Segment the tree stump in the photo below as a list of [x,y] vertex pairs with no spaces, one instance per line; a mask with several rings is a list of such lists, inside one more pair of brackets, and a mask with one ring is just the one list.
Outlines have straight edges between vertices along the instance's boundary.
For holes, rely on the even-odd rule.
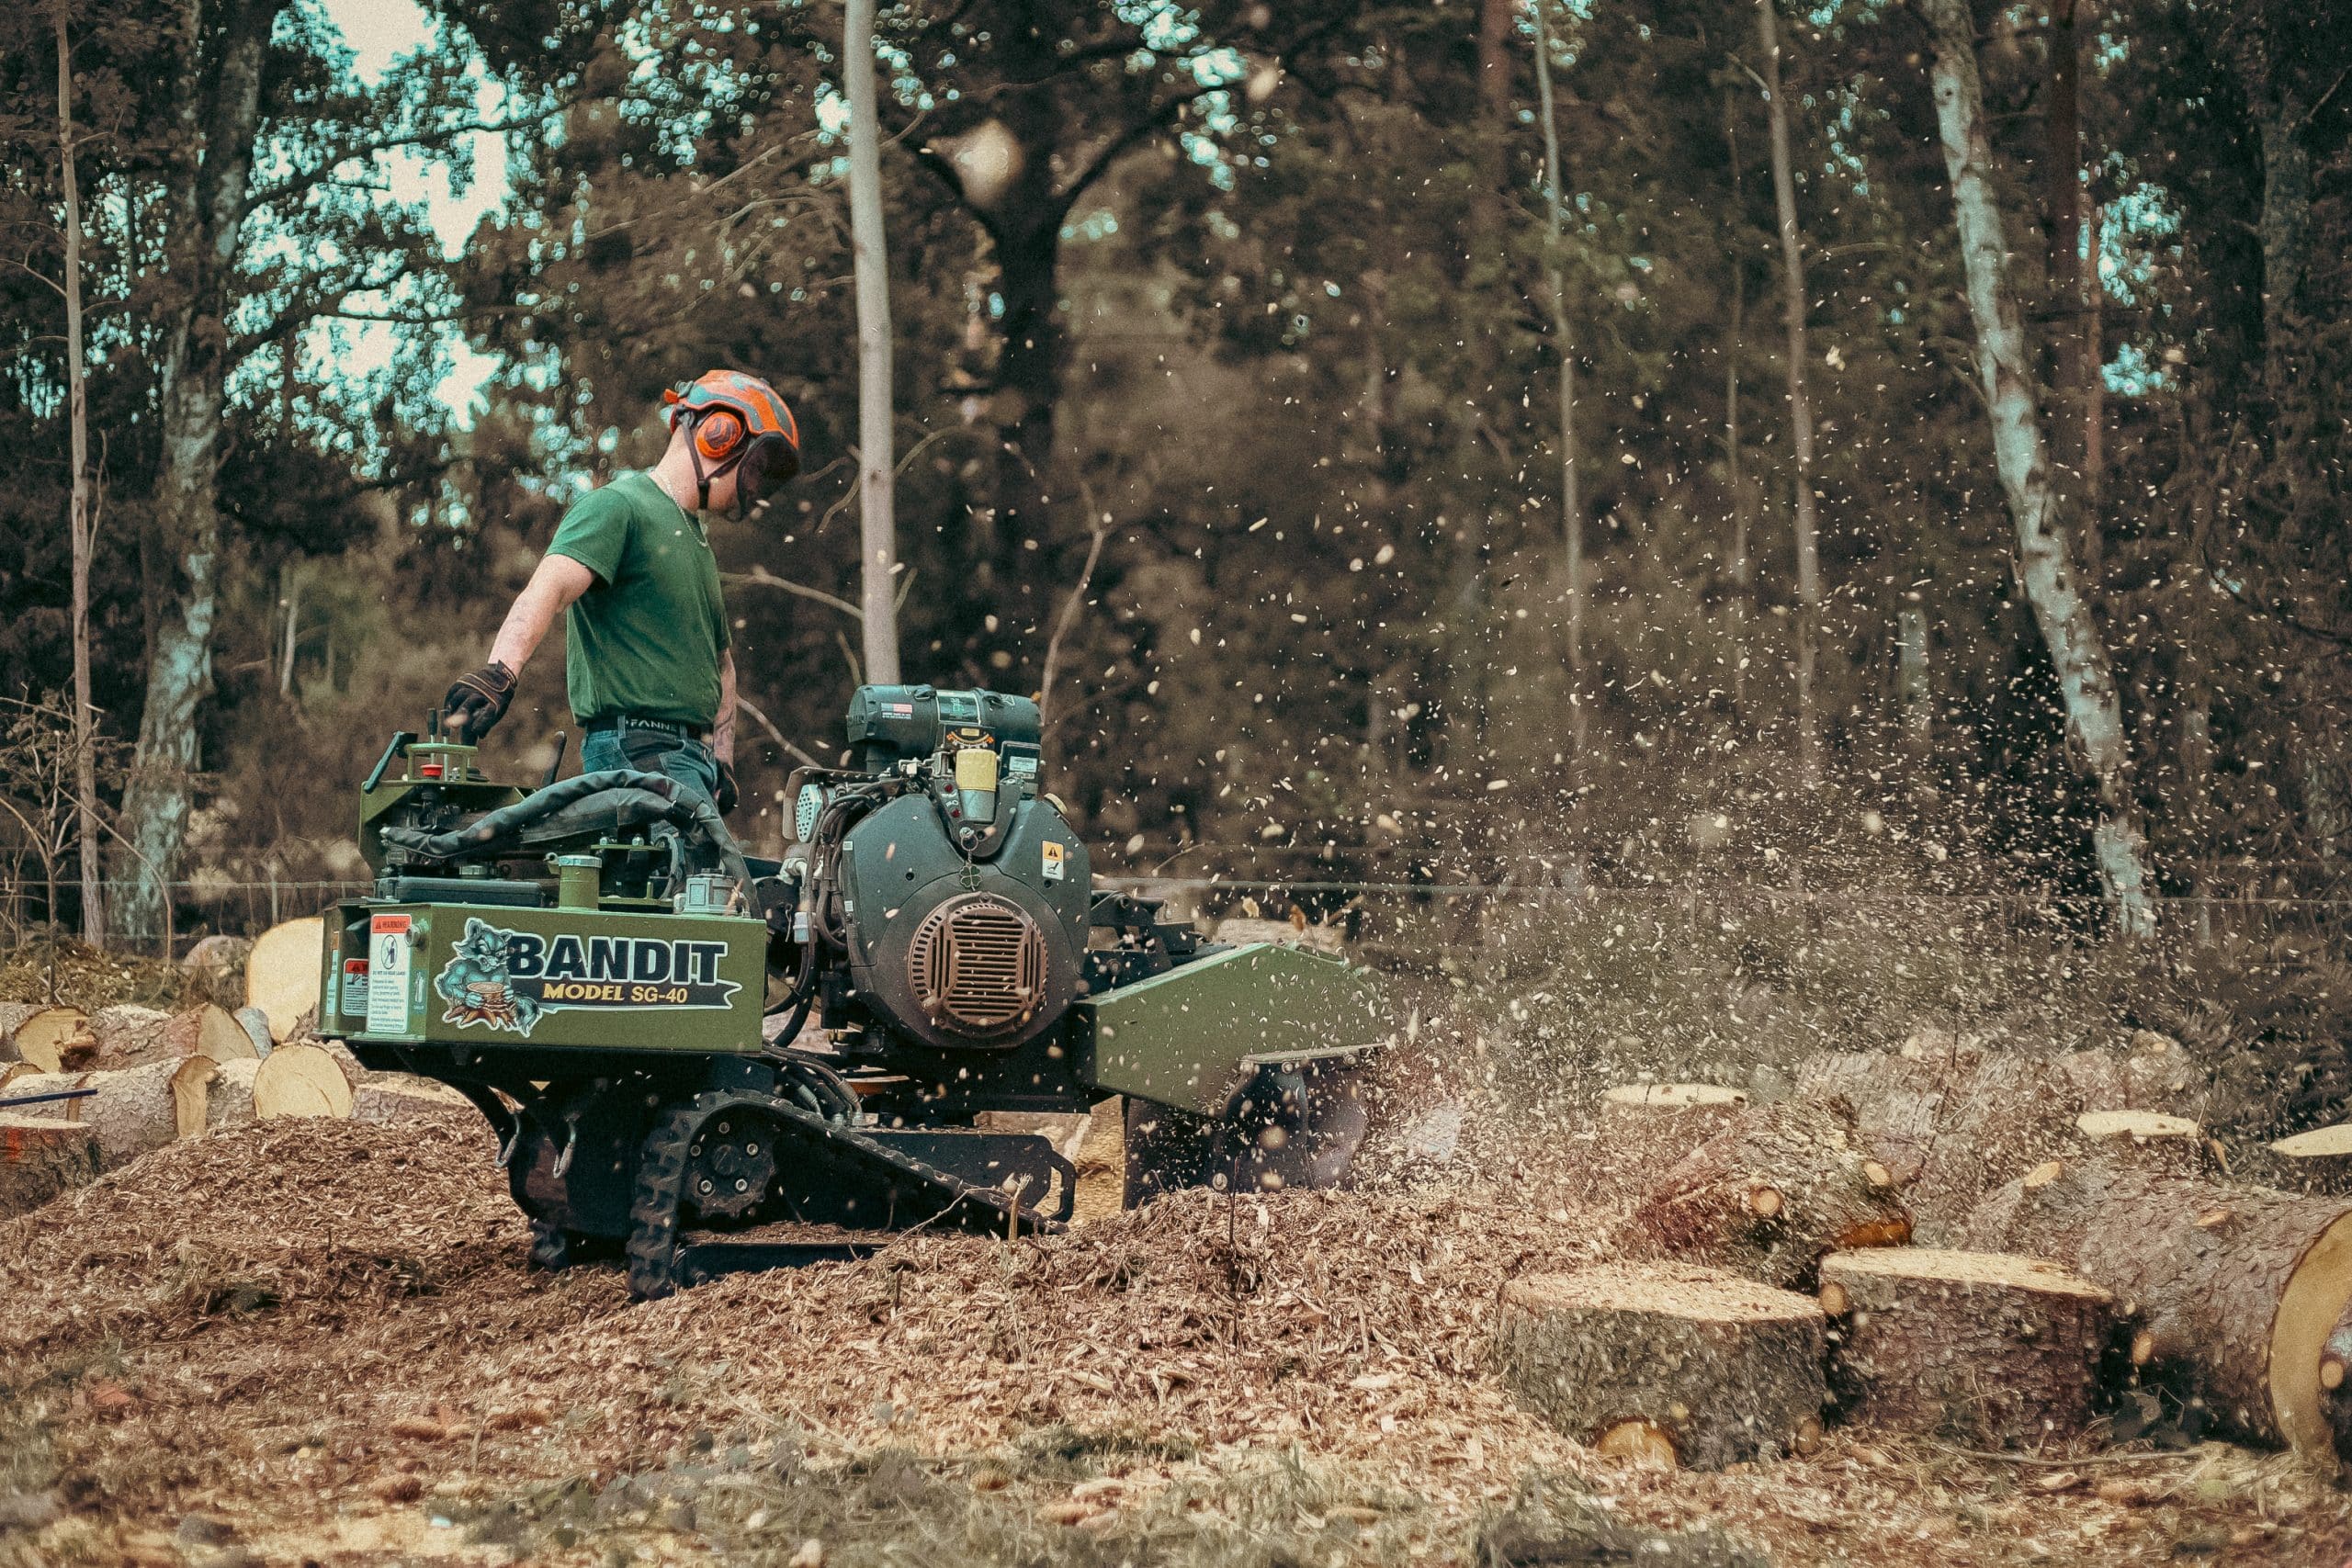
[[1831,1321],[1831,1383],[1854,1422],[1944,1437],[1979,1447],[2022,1447],[2081,1433],[2091,1421],[2102,1360],[2114,1347],[2117,1318],[2112,1295],[2050,1260],[2012,1255],[1905,1247],[1834,1254],[1821,1262],[1819,1302]]
[[65,1121],[0,1112],[0,1220],[31,1211],[64,1192],[94,1179],[100,1170],[97,1143],[94,1130]]
[[1619,1246],[1631,1255],[1678,1258],[1733,1269],[1781,1288],[1809,1287],[1817,1258],[1832,1251],[1908,1241],[1911,1217],[1894,1190],[1892,1173],[1860,1148],[1851,1111],[1840,1099],[1824,1102],[1793,1100],[1741,1109],[1723,1130],[1675,1165],[1639,1201],[1615,1235]]
[[1661,1444],[1679,1463],[1702,1470],[1781,1453],[1814,1440],[1826,1398],[1824,1317],[1814,1300],[1717,1270],[1679,1264],[1613,1265],[1512,1280],[1503,1291],[1495,1354],[1502,1379],[1519,1404],[1575,1440],[1619,1453]]
[[2329,1470],[2336,1465],[2332,1429],[2322,1405],[2322,1362],[2331,1333],[2352,1302],[2352,1202],[2183,1177],[2113,1161],[2049,1162],[1991,1196],[1966,1226],[1972,1246],[2052,1258],[2113,1293],[2123,1311],[2143,1321],[2133,1352],[2150,1374],[2173,1380],[2224,1428],[2256,1442],[2284,1444]]

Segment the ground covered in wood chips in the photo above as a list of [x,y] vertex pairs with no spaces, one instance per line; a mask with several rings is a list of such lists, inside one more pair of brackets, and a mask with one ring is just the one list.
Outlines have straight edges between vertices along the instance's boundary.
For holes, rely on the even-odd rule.
[[[458,1117],[390,1129],[332,1122],[279,1122],[167,1148],[0,1232],[0,1564],[754,1562],[1054,1564],[1482,1562],[2341,1564],[2352,1556],[2352,1506],[2285,1458],[2227,1448],[2002,1459],[1837,1432],[1811,1457],[1702,1476],[1603,1461],[1516,1412],[1483,1366],[1491,1308],[1504,1279],[1597,1256],[1597,1219],[1527,1172],[1466,1191],[1230,1199],[1204,1192],[1056,1236],[1009,1243],[916,1235],[870,1261],[728,1280],[655,1305],[630,1306],[612,1269],[535,1275],[481,1126]],[[1643,1529],[1692,1531],[1644,1556]]]

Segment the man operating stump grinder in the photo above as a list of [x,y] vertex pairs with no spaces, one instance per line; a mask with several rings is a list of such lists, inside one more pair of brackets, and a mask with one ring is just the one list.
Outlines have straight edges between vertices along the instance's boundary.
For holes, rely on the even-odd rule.
[[583,731],[581,762],[587,773],[623,769],[664,774],[725,816],[739,798],[733,765],[736,672],[717,564],[701,514],[716,511],[743,515],[797,474],[800,462],[797,425],[785,400],[764,381],[732,370],[714,370],[662,400],[671,438],[662,457],[650,469],[624,474],[571,504],[533,576],[506,615],[484,666],[458,679],[443,700],[455,738],[472,745],[505,715],[520,673],[560,612],[566,616],[568,700]]

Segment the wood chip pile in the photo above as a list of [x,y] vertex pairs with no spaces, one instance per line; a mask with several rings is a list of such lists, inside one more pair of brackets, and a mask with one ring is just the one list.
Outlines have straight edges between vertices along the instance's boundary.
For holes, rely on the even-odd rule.
[[[2118,1469],[2010,1471],[1932,1449],[1912,1455],[1833,1432],[1814,1454],[1712,1473],[1613,1464],[1515,1408],[1490,1363],[1496,1313],[1507,1280],[1574,1270],[1596,1256],[1599,1216],[1526,1208],[1521,1182],[1432,1196],[1189,1194],[1060,1236],[1004,1241],[912,1235],[871,1260],[726,1280],[650,1306],[629,1306],[616,1269],[526,1272],[525,1226],[505,1195],[480,1119],[453,1111],[388,1127],[326,1119],[273,1122],[165,1146],[0,1229],[0,1362],[27,1410],[43,1410],[74,1495],[170,1528],[190,1507],[227,1519],[269,1560],[346,1561],[299,1531],[373,1517],[409,1549],[430,1544],[424,1517],[538,1497],[611,1495],[626,1477],[691,1460],[712,1437],[842,1457],[899,1448],[977,1475],[1011,1473],[1056,1432],[1087,1434],[1102,1478],[1019,1479],[1012,1494],[1056,1527],[1082,1532],[1270,1461],[1320,1468],[1400,1517],[1414,1556],[1451,1561],[1534,1471],[1579,1475],[1625,1520],[1673,1529],[1709,1520],[1795,1564],[1838,1556],[1908,1566],[1949,1560],[1955,1527],[1978,1562],[2155,1560],[2180,1539],[2233,1547],[2232,1562],[2290,1564],[2352,1543],[2352,1521],[2322,1487],[2234,1451],[2118,1458]],[[654,1538],[653,1561],[693,1553]]]

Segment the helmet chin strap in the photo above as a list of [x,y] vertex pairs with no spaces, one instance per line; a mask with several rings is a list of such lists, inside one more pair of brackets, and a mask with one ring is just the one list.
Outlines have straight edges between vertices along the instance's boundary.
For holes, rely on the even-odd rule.
[[706,472],[697,444],[690,438],[687,445],[696,483],[697,511],[706,512],[709,509],[711,484],[735,468],[749,452],[752,438],[747,434],[741,448],[717,467]]

